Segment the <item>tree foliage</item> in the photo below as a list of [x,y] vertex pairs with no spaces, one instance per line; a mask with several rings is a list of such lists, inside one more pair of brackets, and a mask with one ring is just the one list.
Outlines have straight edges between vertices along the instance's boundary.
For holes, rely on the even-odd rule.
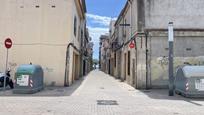
[[98,59],[93,59],[93,64],[97,64],[96,65],[99,63]]

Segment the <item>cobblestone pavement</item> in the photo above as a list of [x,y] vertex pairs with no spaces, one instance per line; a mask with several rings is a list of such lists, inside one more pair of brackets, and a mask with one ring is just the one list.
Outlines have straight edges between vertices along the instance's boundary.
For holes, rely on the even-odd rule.
[[50,87],[39,93],[31,95],[13,95],[11,89],[5,92],[1,91],[0,94],[0,115],[193,115],[191,114],[200,115],[204,115],[204,99],[194,99],[184,98],[177,95],[173,97],[166,96],[168,94],[167,90],[151,90],[147,91],[137,90],[124,83],[119,81],[108,75],[96,70],[91,72],[88,76],[76,82],[73,86],[64,88],[65,87]]

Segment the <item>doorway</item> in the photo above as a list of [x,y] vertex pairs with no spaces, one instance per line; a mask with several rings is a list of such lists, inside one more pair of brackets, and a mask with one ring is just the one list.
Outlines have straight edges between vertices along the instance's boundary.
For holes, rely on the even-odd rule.
[[122,69],[121,64],[121,55],[122,57],[121,52],[120,50],[119,52],[116,60],[118,64],[117,67],[117,75],[118,79],[119,79],[123,78],[121,76],[121,67]]
[[109,65],[108,70],[108,74],[111,74],[111,62],[109,58],[108,67]]
[[127,54],[125,52],[124,57],[124,80],[123,78],[124,82],[126,79],[126,75],[127,71],[126,73],[127,69]]
[[132,85],[135,86],[136,86],[136,73],[135,70],[136,72],[135,68],[136,70],[135,65],[135,59],[133,59],[132,62],[133,62],[132,75]]
[[80,70],[79,66],[80,68],[79,63],[80,65],[79,61],[80,63],[79,57],[80,56],[75,53],[73,53],[73,72],[72,76],[73,74],[72,78],[72,82],[74,82],[74,81],[79,79],[79,75],[80,71],[78,70]]
[[86,62],[87,61],[83,60],[83,76],[87,75],[86,74]]

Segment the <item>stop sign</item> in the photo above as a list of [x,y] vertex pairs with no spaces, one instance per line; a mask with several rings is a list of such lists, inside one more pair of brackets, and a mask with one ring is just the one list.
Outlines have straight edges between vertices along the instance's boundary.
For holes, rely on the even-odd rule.
[[8,49],[12,47],[12,40],[9,38],[7,38],[4,43],[6,48]]
[[134,41],[131,41],[131,43],[129,45],[130,48],[134,48],[135,46]]

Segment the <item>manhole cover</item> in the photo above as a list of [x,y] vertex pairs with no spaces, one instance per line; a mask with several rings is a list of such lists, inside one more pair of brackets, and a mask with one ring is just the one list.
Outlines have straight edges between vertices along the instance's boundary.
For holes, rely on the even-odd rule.
[[54,90],[54,88],[46,88],[49,90]]
[[143,90],[144,93],[148,93],[152,91],[149,90]]
[[100,89],[104,89],[104,87],[100,87]]
[[115,100],[97,100],[97,105],[118,105],[117,101]]
[[60,92],[64,92],[64,90],[59,89],[56,91]]
[[47,112],[53,112],[51,110],[47,110]]

